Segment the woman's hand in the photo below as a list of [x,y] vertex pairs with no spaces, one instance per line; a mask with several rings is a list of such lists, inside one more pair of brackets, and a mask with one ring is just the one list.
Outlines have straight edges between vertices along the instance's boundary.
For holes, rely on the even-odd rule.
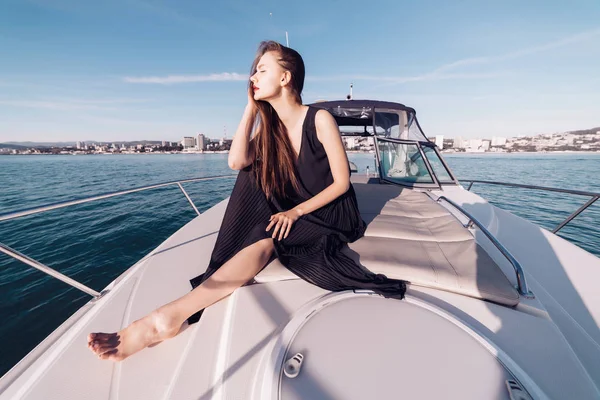
[[270,223],[266,229],[266,232],[270,230],[272,226],[276,226],[273,231],[272,238],[276,238],[279,233],[279,238],[276,240],[281,240],[287,237],[291,229],[293,224],[298,220],[301,215],[301,210],[293,209],[285,212],[281,212],[273,215],[270,218]]
[[248,91],[248,103],[246,106],[230,147],[228,158],[228,164],[231,169],[236,170],[240,170],[246,167],[252,163],[255,157],[253,148],[250,144],[253,129],[256,119],[257,113],[257,109],[253,100],[251,101],[250,93]]
[[257,111],[256,106],[256,102],[254,98],[254,93],[252,85],[250,85],[247,93],[248,97],[247,102],[246,109],[249,109],[249,111],[255,112]]

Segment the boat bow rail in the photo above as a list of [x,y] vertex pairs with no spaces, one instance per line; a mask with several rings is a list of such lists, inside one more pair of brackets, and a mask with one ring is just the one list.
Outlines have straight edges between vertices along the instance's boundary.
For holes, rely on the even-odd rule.
[[519,263],[515,258],[481,222],[477,220],[474,216],[459,205],[445,196],[439,196],[435,201],[440,202],[445,201],[459,211],[469,219],[468,223],[464,226],[470,227],[474,224],[485,234],[492,243],[507,259],[515,270],[517,281],[517,289],[520,295],[526,298],[533,298],[535,297],[531,291],[530,291],[526,282],[524,271]]
[[[50,204],[38,207],[13,212],[0,215],[0,222],[16,219],[53,210],[110,198],[143,191],[177,185],[188,201],[196,213],[200,215],[199,211],[181,184],[185,183],[232,178],[237,176],[237,174],[230,174],[225,175],[193,178],[150,185],[114,192],[107,193],[86,198]],[[20,261],[45,273],[91,296],[96,300],[100,298],[109,291],[105,290],[100,293],[77,281],[33,259],[0,242],[0,251],[15,259]]]
[[555,234],[590,206],[600,198],[600,193],[595,192],[565,189],[540,186],[523,184],[483,180],[461,179],[460,182],[469,182],[467,189],[470,191],[474,183],[497,185],[529,189],[563,193],[575,195],[591,197],[588,201],[570,215],[551,231]]

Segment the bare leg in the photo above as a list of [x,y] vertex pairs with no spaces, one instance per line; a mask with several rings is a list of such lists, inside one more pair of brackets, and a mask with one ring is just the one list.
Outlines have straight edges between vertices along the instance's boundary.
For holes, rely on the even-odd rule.
[[120,361],[150,345],[177,336],[184,322],[194,313],[211,305],[230,294],[236,289],[252,279],[264,266],[268,261],[273,251],[273,239],[264,239],[243,249],[194,290],[178,299],[155,310],[143,318],[132,323],[124,329],[116,333],[92,333],[88,335],[88,346],[99,358],[116,361]]

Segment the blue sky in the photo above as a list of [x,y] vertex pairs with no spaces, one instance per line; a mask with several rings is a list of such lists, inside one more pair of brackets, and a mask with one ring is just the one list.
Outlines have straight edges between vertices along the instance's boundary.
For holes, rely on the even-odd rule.
[[512,136],[554,132],[600,126],[600,1],[511,0],[435,1],[374,1],[336,0],[314,1],[257,1],[45,0],[0,0],[0,141],[119,140],[179,140],[184,136],[202,132],[213,138],[233,135],[246,101],[246,80],[258,42],[270,38],[285,43],[285,30],[289,32],[290,46],[298,50],[306,62],[307,78],[303,95],[305,103],[344,98],[354,81],[354,97],[398,101],[415,108],[425,134],[470,137]]

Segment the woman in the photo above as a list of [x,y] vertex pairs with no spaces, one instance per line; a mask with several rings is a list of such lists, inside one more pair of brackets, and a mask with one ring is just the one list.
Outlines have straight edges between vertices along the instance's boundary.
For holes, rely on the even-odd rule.
[[404,297],[405,282],[372,273],[355,263],[340,251],[342,246],[364,235],[365,225],[359,214],[355,194],[351,184],[348,162],[336,122],[327,111],[302,105],[301,93],[303,88],[305,71],[302,57],[295,51],[272,41],[261,43],[252,67],[247,106],[234,138],[229,155],[229,167],[240,171],[230,198],[211,258],[205,273],[191,280],[193,290],[184,296],[161,307],[117,333],[90,333],[87,346],[102,359],[119,361],[152,344],[175,336],[186,321],[191,324],[198,320],[203,309],[225,297],[249,281],[275,256],[290,270],[303,279],[327,290],[337,291],[356,288],[371,289],[387,297]]

